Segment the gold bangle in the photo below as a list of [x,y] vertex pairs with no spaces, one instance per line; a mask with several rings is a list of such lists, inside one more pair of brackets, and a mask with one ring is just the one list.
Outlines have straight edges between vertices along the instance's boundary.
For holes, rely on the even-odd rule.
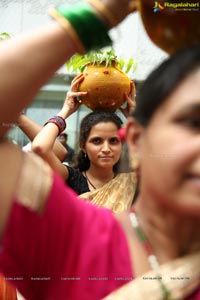
[[71,25],[70,22],[57,12],[57,10],[53,8],[50,8],[48,12],[50,16],[54,19],[68,32],[75,43],[75,44],[77,48],[77,52],[78,52],[84,55],[85,51],[84,47],[79,38],[79,37],[74,29]]
[[100,0],[83,0],[86,2],[92,5],[97,11],[101,13],[103,17],[107,20],[108,24],[112,27],[115,27],[118,23],[117,21],[110,11],[102,4]]

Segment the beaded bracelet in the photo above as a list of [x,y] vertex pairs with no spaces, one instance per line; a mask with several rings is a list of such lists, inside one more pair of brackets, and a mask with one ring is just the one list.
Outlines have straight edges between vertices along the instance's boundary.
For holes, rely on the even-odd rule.
[[58,127],[59,131],[59,134],[57,135],[60,135],[62,131],[63,132],[65,130],[66,126],[65,118],[64,120],[63,118],[59,116],[55,116],[51,118],[44,124],[44,126],[49,123],[53,123],[54,124]]
[[59,24],[65,28],[69,28],[69,22],[72,27],[70,33],[74,41],[77,43],[78,49],[81,53],[99,49],[103,47],[108,46],[112,44],[112,42],[107,32],[108,29],[101,19],[96,15],[91,6],[86,3],[81,2],[72,5],[64,4],[55,9],[50,9],[49,13]]

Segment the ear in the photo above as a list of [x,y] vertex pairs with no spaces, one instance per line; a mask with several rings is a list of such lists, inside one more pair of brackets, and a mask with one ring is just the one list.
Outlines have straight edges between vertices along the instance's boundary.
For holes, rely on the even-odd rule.
[[79,143],[79,147],[85,154],[86,150],[85,152],[85,148],[83,144],[84,143]]
[[127,122],[126,127],[126,140],[129,154],[130,158],[132,154],[133,156],[133,153],[138,156],[139,159],[140,155],[140,147],[143,135],[144,130],[143,128],[134,118],[130,117]]

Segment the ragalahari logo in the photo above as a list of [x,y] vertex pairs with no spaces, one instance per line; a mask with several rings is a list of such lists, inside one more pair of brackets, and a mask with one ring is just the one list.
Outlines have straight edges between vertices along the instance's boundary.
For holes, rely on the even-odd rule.
[[161,11],[165,9],[174,9],[176,11],[199,11],[200,4],[198,0],[198,2],[176,2],[172,1],[174,2],[170,2],[165,1],[161,4],[157,1],[154,2],[153,12],[156,13],[156,12]]
[[153,12],[157,12],[163,10],[164,9],[164,5],[163,7],[159,2],[155,1],[153,9]]

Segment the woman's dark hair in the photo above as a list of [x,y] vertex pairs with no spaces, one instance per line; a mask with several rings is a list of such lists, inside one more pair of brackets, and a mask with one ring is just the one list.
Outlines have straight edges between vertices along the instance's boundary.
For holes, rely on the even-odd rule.
[[[80,128],[79,140],[79,144],[81,148],[84,147],[89,135],[91,130],[93,126],[101,122],[111,122],[115,124],[118,129],[120,129],[122,125],[122,122],[120,118],[113,112],[105,110],[95,110],[84,117],[81,123]],[[90,161],[87,155],[81,150],[78,155],[77,158],[77,166],[76,166],[81,172],[86,170],[89,169],[90,165]],[[116,171],[118,163],[116,163],[113,168],[114,171]]]
[[181,50],[177,52],[168,59],[162,63],[159,67],[152,72],[142,85],[138,93],[137,102],[136,108],[132,116],[143,126],[147,126],[152,117],[155,112],[159,107],[174,90],[190,73],[200,65],[200,44]]

